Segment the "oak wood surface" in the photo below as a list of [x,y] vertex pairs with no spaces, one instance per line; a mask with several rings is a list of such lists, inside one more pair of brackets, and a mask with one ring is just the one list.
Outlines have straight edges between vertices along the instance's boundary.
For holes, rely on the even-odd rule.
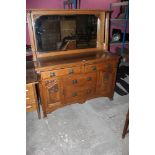
[[[103,97],[101,96],[112,98],[114,93],[117,69],[118,62],[120,57],[109,52],[108,49],[108,37],[109,33],[108,29],[109,25],[109,11],[103,10],[46,10],[42,9],[42,10],[33,9],[28,11],[28,20],[31,44],[32,47],[33,57],[36,60],[32,63],[35,64],[28,75],[31,80],[27,80],[29,84],[30,81],[39,83],[39,91],[44,117],[47,117],[47,114],[59,108],[69,104],[78,103],[83,103],[87,100],[97,97]],[[47,53],[42,54],[37,51],[35,31],[34,30],[34,24],[36,19],[43,15],[72,15],[75,14],[92,14],[98,16],[97,33],[97,47],[95,48],[79,49],[63,51],[52,52],[50,51]],[[32,92],[26,95],[28,95],[32,98]],[[31,77],[33,72],[34,74],[34,79]],[[34,99],[30,100],[34,103]]]
[[[109,53],[103,53],[97,57],[92,57],[87,59],[87,57],[81,57],[76,59],[65,59],[67,60],[58,59],[54,62],[49,59],[41,62],[44,67],[38,68],[40,76],[39,80],[41,84],[41,90],[42,106],[44,114],[44,118],[49,113],[53,111],[58,108],[62,107],[69,104],[81,102],[95,97],[99,97],[103,96],[107,97],[112,98],[114,91],[117,68],[117,65],[120,57]],[[51,76],[49,75],[55,71],[55,76]],[[51,67],[47,69],[45,64],[47,64]],[[84,58],[85,58],[85,61],[80,61]],[[76,72],[77,68],[79,69],[79,72]],[[71,69],[71,75],[68,69]]]

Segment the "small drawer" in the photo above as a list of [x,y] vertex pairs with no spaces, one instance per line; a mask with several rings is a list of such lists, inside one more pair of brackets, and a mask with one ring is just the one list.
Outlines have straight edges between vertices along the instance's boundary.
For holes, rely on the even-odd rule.
[[86,65],[84,69],[85,73],[94,72],[98,71],[100,67],[99,64],[89,64],[91,65]]
[[84,77],[85,81],[85,85],[88,86],[95,87],[96,86],[97,74],[93,72],[93,73],[84,74],[86,75]]
[[79,90],[74,90],[70,91],[67,91],[65,94],[65,98],[66,102],[70,103],[75,101],[75,102],[79,100],[80,99],[82,99],[84,95],[83,91]]
[[96,72],[92,72],[94,73],[81,74],[79,75],[67,76],[63,77],[63,83],[65,84],[64,88],[65,86],[65,89],[70,90],[75,88],[77,89],[79,87],[94,86],[96,85]]
[[74,75],[70,76],[67,76],[63,77],[63,83],[65,84],[65,88],[72,88],[81,86],[85,83],[84,78],[84,76],[80,75]]
[[26,104],[30,104],[34,102],[38,102],[37,101],[35,97],[32,97],[26,96]]
[[36,110],[36,104],[38,103],[37,100],[36,92],[35,87],[35,83],[29,83],[31,84],[26,84],[26,107],[27,109]]
[[41,78],[43,79],[59,76],[66,75],[70,75],[77,74],[81,72],[81,68],[79,67],[74,67],[70,68],[67,68],[55,70],[44,72],[41,73]]
[[36,103],[32,103],[30,104],[26,104],[26,111],[29,112],[35,111],[37,108]]
[[26,94],[28,94],[26,95],[33,94],[34,89],[33,88],[33,84],[27,84],[26,87]]

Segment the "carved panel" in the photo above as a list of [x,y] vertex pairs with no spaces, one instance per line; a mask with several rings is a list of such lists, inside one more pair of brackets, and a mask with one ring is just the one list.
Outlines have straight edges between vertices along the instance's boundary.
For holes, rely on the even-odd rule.
[[51,80],[46,80],[45,83],[45,90],[46,94],[45,94],[47,101],[47,103],[48,105],[53,104],[60,101],[60,92],[59,88],[60,90],[59,81],[58,79],[49,79]]

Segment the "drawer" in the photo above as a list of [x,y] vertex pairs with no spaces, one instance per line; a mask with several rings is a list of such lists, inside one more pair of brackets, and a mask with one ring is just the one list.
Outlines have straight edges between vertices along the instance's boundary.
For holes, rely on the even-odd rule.
[[66,75],[70,75],[77,74],[81,72],[81,70],[80,66],[77,67],[67,68],[55,70],[44,72],[41,73],[41,78],[43,79],[59,76]]
[[85,65],[84,70],[85,73],[94,72],[101,70],[103,68],[103,64],[91,64],[89,65]]
[[74,102],[78,102],[78,100],[83,99],[85,99],[95,95],[95,87],[86,87],[88,88],[84,88],[74,89],[69,91],[69,90],[65,92],[65,96],[66,102],[70,103],[76,101]]
[[64,88],[69,90],[80,87],[95,86],[96,84],[96,73],[86,73],[88,74],[84,74],[69,76],[63,77]]
[[27,84],[26,87],[26,108],[35,110],[36,109],[37,99],[36,95],[35,84],[33,83],[29,84]]
[[33,84],[27,84],[26,87],[26,95],[32,95],[34,92]]
[[29,112],[35,111],[37,108],[36,103],[32,103],[30,104],[26,104],[26,111]]
[[86,86],[89,87],[87,86],[95,87],[96,85],[97,79],[97,75],[94,71],[93,73],[89,73],[84,75],[84,81]]
[[78,102],[79,99],[83,98],[84,94],[83,91],[79,90],[73,90],[71,91],[65,91],[65,101],[68,103],[75,102],[73,101]]
[[89,87],[85,89],[84,90],[84,96],[87,97],[93,97],[94,96],[96,91],[95,87]]
[[26,104],[30,104],[34,102],[38,102],[37,101],[35,97],[31,97],[31,98],[26,96]]

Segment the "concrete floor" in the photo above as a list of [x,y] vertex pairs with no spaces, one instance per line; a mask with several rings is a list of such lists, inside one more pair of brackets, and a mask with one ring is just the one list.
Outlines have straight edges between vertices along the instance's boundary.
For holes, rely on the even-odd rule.
[[113,102],[108,99],[103,97],[90,100],[83,104],[75,104],[64,107],[55,111],[48,115],[48,118],[44,119],[38,120],[36,112],[31,113],[27,113],[27,121],[26,119],[27,126],[26,130],[27,134],[27,144],[26,148],[27,152],[27,155],[129,155],[129,134],[126,135],[125,139],[121,138],[123,128],[126,114],[129,104],[129,95],[121,96],[115,93]]

